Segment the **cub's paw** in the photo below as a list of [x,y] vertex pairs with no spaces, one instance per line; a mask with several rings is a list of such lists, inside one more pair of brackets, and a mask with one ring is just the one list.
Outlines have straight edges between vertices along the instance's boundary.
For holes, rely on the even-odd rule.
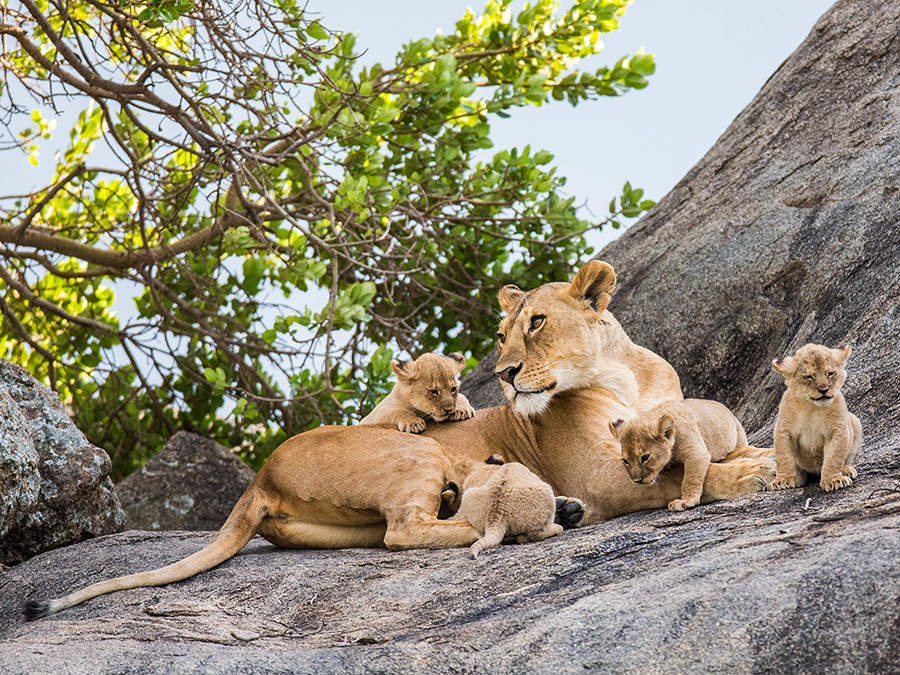
[[425,420],[417,417],[415,421],[404,421],[398,423],[398,429],[403,432],[412,433],[420,433],[425,430],[426,426]]
[[823,478],[820,482],[820,486],[824,491],[829,492],[849,486],[852,482],[852,479],[848,476],[841,474],[839,476],[827,479]]
[[793,476],[791,477],[777,477],[769,486],[768,490],[778,490],[789,489],[803,486],[804,482],[797,476]]
[[560,525],[565,529],[575,528],[579,526],[584,516],[584,504],[579,499],[562,496],[558,496],[555,501],[556,507],[554,522]]
[[844,465],[842,468],[841,473],[845,476],[849,477],[851,479],[856,479],[858,474],[855,468],[849,465]]
[[700,500],[689,499],[691,500],[680,499],[676,499],[668,504],[668,509],[672,511],[683,511],[690,508],[697,506]]
[[475,416],[475,409],[470,405],[463,407],[459,407],[450,415],[450,419],[454,421],[469,419]]

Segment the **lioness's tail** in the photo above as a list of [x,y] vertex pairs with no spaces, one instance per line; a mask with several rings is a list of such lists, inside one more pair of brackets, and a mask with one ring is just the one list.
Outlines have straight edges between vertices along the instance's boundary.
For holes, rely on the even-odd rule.
[[497,520],[488,523],[485,530],[484,536],[471,545],[469,551],[470,557],[474,560],[478,555],[483,550],[497,546],[501,544],[506,534],[506,526],[502,521]]
[[59,611],[98,596],[115,591],[140,587],[164,585],[185,579],[213,568],[237,554],[252,538],[267,511],[262,499],[252,487],[245,492],[220,530],[203,549],[177,562],[159,569],[128,575],[97,583],[62,598],[40,601],[30,600],[24,605],[23,612],[26,620],[31,621]]

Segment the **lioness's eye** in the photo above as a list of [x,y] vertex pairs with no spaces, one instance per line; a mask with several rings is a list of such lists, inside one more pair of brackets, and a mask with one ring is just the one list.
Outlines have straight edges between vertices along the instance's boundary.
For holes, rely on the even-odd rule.
[[434,395],[438,395],[438,391],[434,389],[430,389],[428,390],[427,390],[429,394]]
[[649,460],[650,456],[649,454],[644,454],[641,458],[641,462],[644,463],[645,463]]
[[545,316],[539,315],[534,315],[531,320],[531,329],[537,329],[541,327],[545,320]]
[[505,335],[501,333],[497,333],[497,337],[500,344],[504,344],[506,339]]

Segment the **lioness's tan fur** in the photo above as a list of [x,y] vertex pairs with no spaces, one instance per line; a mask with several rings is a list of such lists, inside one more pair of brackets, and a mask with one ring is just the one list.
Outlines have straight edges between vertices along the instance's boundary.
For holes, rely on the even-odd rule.
[[671,462],[682,464],[684,472],[681,489],[681,497],[667,504],[670,510],[679,511],[699,505],[702,494],[703,485],[710,462],[723,460],[732,452],[747,445],[746,434],[739,420],[723,405],[715,401],[699,399],[687,399],[664,403],[627,421],[619,420],[610,422],[610,433],[620,441],[623,463],[631,479],[637,484],[653,484],[660,473]]
[[[633,483],[622,469],[618,446],[607,428],[610,420],[630,417],[664,401],[683,398],[674,369],[659,356],[634,344],[606,308],[615,285],[615,273],[610,265],[592,260],[568,283],[550,283],[526,293],[514,287],[505,287],[499,296],[505,315],[499,330],[502,340],[496,371],[512,404],[478,411],[473,418],[452,424],[432,424],[420,435],[402,433],[387,425],[318,428],[287,439],[266,461],[222,529],[204,550],[171,566],[105,582],[56,600],[28,603],[27,614],[33,619],[111,590],[169,583],[202,572],[234,555],[256,532],[278,546],[332,548],[379,545],[393,548],[469,546],[482,535],[467,522],[437,520],[444,478],[452,462],[467,458],[481,460],[495,453],[510,461],[519,461],[552,486],[555,493],[584,501],[584,524],[635,511],[664,507],[680,495],[681,467],[661,472],[654,491]],[[744,452],[709,465],[702,500],[728,499],[759,490],[775,469],[767,455]]]
[[414,361],[392,360],[392,368],[397,378],[397,383],[389,394],[359,424],[393,424],[403,432],[420,433],[426,429],[426,418],[436,421],[469,419],[476,413],[464,395],[459,393],[459,374],[467,364],[462,354],[453,353],[446,357],[432,353],[422,355]]
[[860,420],[848,410],[841,388],[846,379],[846,364],[852,348],[834,349],[808,343],[791,356],[773,361],[773,369],[784,376],[787,387],[780,404],[774,435],[777,475],[771,486],[773,490],[801,487],[806,484],[807,473],[820,474],[820,488],[830,491],[849,486],[857,475],[854,465],[862,444],[862,430]]
[[463,460],[453,465],[448,473],[448,479],[460,487],[458,497],[449,499],[459,504],[458,511],[450,520],[465,520],[482,532],[483,536],[470,546],[470,556],[475,559],[481,551],[497,546],[507,537],[516,536],[518,543],[542,540],[560,533],[563,529],[561,525],[554,523],[555,511],[555,498],[551,487],[520,463],[491,464],[469,460]]

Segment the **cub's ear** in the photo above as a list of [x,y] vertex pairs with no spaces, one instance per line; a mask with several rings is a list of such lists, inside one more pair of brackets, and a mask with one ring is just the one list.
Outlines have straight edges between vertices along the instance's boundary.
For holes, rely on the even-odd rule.
[[844,366],[849,358],[852,350],[851,346],[847,346],[842,349],[833,349],[832,352],[833,356],[838,363],[842,366]]
[[568,292],[573,299],[588,306],[599,314],[605,310],[610,301],[616,285],[616,275],[613,268],[607,263],[591,259],[574,277]]
[[457,373],[461,372],[466,366],[466,360],[462,353],[452,353],[447,356],[452,360],[455,361],[457,365]]
[[772,366],[775,371],[787,378],[795,372],[796,364],[794,357],[787,357],[779,358],[772,361]]
[[617,419],[609,422],[609,429],[614,438],[619,438],[619,432],[621,428],[625,422],[623,419]]
[[502,457],[498,454],[493,454],[485,460],[485,464],[492,465],[503,465],[504,461]]
[[415,362],[395,359],[391,363],[392,369],[399,381],[407,381],[415,379],[417,370]]
[[659,438],[666,440],[670,440],[674,432],[674,418],[669,414],[664,414],[659,420],[657,434]]

